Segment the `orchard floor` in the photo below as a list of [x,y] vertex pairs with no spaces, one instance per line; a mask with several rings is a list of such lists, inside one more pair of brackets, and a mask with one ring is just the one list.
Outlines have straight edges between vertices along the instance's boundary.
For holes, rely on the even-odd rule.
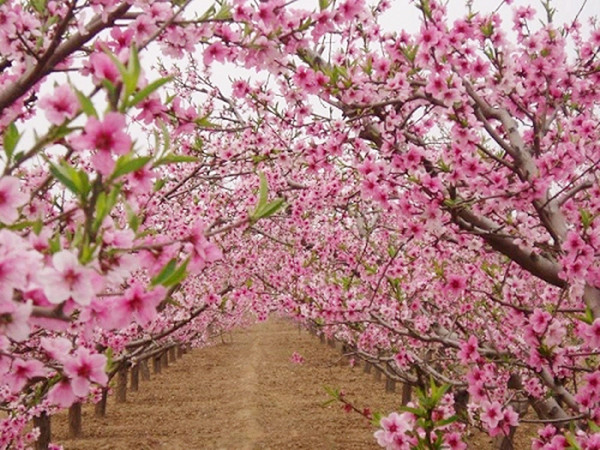
[[[378,448],[373,439],[374,428],[360,414],[343,412],[339,403],[321,407],[328,399],[324,386],[343,389],[349,399],[378,411],[391,412],[398,403],[397,394],[385,393],[383,381],[377,382],[361,368],[352,368],[341,359],[340,351],[321,344],[318,339],[286,321],[273,319],[225,336],[226,342],[188,353],[157,375],[152,374],[150,381],[140,381],[139,392],[128,392],[126,404],[116,404],[113,396],[109,397],[106,418],[94,418],[93,407],[83,407],[83,438],[67,440],[66,413],[53,417],[53,442],[63,445],[65,449],[346,449],[363,449]],[[293,364],[290,359],[295,350],[305,358],[304,365]]]
[[[106,418],[94,418],[93,404],[83,407],[83,436],[78,439],[67,439],[66,412],[53,417],[53,442],[63,445],[65,449],[99,450],[108,449],[187,449],[265,450],[270,449],[379,449],[373,438],[374,428],[359,413],[345,413],[337,403],[322,407],[328,399],[324,386],[342,389],[348,398],[359,406],[387,414],[400,405],[400,393],[385,393],[384,381],[377,381],[360,367],[352,367],[341,358],[340,351],[320,343],[319,339],[283,320],[272,319],[226,336],[226,342],[188,353],[157,375],[152,374],[150,381],[140,381],[139,392],[127,392],[127,403],[117,404],[109,397]],[[488,436],[476,435],[471,438],[468,448],[479,449],[492,448]],[[293,364],[290,359],[295,350],[305,358],[304,365]],[[530,439],[517,437],[516,448],[529,448]]]

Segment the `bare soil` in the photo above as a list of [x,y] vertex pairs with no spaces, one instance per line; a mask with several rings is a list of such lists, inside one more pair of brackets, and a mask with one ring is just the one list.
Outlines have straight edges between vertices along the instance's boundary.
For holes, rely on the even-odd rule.
[[[139,392],[127,392],[127,403],[117,405],[113,396],[109,397],[106,418],[94,417],[94,405],[85,405],[83,409],[83,437],[76,439],[68,439],[66,411],[52,418],[53,440],[68,450],[138,449],[143,450],[165,449],[256,450],[302,449],[327,450],[379,449],[373,437],[374,427],[360,414],[344,412],[339,403],[322,406],[329,399],[324,386],[343,390],[348,398],[361,408],[367,407],[385,414],[397,409],[401,400],[401,386],[397,386],[396,393],[386,393],[384,379],[376,381],[374,375],[364,373],[362,366],[351,367],[339,350],[320,343],[318,339],[287,321],[271,319],[244,330],[239,330],[225,337],[225,344],[219,341],[213,346],[192,351],[157,375],[152,374],[150,381],[140,381]],[[475,430],[468,439],[469,449],[492,449],[491,437]],[[515,438],[515,450],[530,448],[534,428],[524,426],[519,429]],[[304,365],[293,364],[290,359],[295,350],[305,358]]]
[[[53,417],[53,441],[69,449],[360,449],[379,449],[373,438],[374,428],[360,414],[344,412],[339,403],[323,407],[328,398],[323,386],[341,389],[360,406],[387,413],[395,409],[400,404],[400,393],[385,393],[384,381],[377,381],[358,367],[351,368],[341,356],[340,351],[319,343],[317,338],[283,320],[270,319],[251,328],[235,332],[221,343],[189,353],[158,375],[152,374],[150,381],[140,381],[139,392],[128,392],[126,404],[116,404],[110,396],[105,418],[94,418],[93,405],[83,407],[83,436],[78,439],[68,439],[66,413]],[[303,365],[291,363],[290,358],[295,350],[306,359]]]

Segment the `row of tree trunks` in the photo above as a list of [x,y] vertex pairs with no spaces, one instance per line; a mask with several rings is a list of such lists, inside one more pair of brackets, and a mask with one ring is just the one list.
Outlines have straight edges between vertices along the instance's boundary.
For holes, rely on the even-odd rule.
[[[128,378],[129,378],[129,389],[133,392],[139,391],[139,380],[141,375],[142,380],[146,381],[150,380],[150,373],[148,359],[152,359],[155,374],[160,373],[163,365],[167,369],[169,362],[173,363],[187,352],[185,348],[179,345],[175,345],[161,353],[140,361],[129,368],[125,363],[116,373],[116,403],[123,403],[127,401]],[[39,416],[34,418],[33,423],[40,431],[40,435],[35,445],[35,450],[44,450],[48,449],[51,439],[51,417],[44,413]],[[82,432],[82,403],[75,403],[69,408],[68,415],[68,421],[69,437],[74,438],[81,436]],[[106,411],[108,392],[108,388],[103,388],[100,395],[100,399],[95,405],[95,417],[106,417]]]

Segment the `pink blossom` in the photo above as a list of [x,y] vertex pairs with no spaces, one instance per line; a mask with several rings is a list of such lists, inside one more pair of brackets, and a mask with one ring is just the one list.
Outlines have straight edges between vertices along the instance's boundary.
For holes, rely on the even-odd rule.
[[546,344],[550,346],[560,345],[566,335],[566,331],[565,327],[560,324],[557,320],[554,320],[547,329],[545,337]]
[[141,110],[139,114],[134,118],[137,120],[142,120],[144,123],[149,124],[154,120],[165,116],[165,107],[163,103],[158,95],[151,95],[136,105],[136,109],[137,108]]
[[33,306],[31,302],[23,303],[19,303],[9,300],[5,301],[0,301],[0,331],[10,338],[18,342],[22,341],[28,338],[30,330],[28,322]]
[[73,393],[79,397],[83,397],[88,394],[90,386],[90,382],[94,382],[104,386],[108,381],[108,377],[105,371],[106,361],[106,357],[101,354],[95,354],[85,347],[79,347],[73,356],[67,358],[64,364],[64,372],[69,378]]
[[36,360],[24,360],[20,358],[17,358],[13,360],[10,370],[5,377],[6,382],[13,393],[21,390],[29,380],[35,377],[42,377],[46,375],[46,372],[42,363]]
[[51,338],[45,337],[40,340],[41,347],[48,353],[48,355],[52,358],[63,363],[67,357],[72,349],[72,345],[71,341],[63,337],[57,337]]
[[71,140],[73,147],[78,150],[96,150],[92,160],[99,172],[104,175],[109,175],[113,169],[115,164],[111,154],[123,155],[129,152],[131,148],[131,138],[125,133],[126,121],[124,115],[114,112],[108,112],[102,121],[100,121],[94,117],[89,117],[84,129],[84,133],[74,137]]
[[302,355],[301,356],[298,352],[294,352],[291,357],[291,362],[295,364],[302,364],[306,361],[305,360]]
[[201,270],[205,267],[206,263],[210,263],[218,260],[222,258],[222,254],[220,250],[216,245],[209,242],[204,235],[204,226],[200,221],[192,227],[188,240],[191,245],[187,244],[186,249],[191,253],[191,258],[188,267],[192,272],[195,272]]
[[39,105],[45,112],[47,118],[52,124],[59,125],[63,123],[65,119],[73,119],[79,108],[79,103],[77,98],[68,84],[63,84],[55,89],[52,95],[46,95],[40,99]]
[[223,64],[228,53],[227,48],[220,42],[215,42],[210,45],[205,49],[204,54],[203,60],[205,65],[208,66],[214,61],[217,61]]
[[468,391],[471,397],[474,402],[479,402],[485,400],[486,396],[485,386],[483,382],[470,382],[469,384]]
[[379,445],[388,449],[409,449],[410,439],[404,434],[408,431],[411,431],[414,425],[414,417],[408,413],[399,414],[395,412],[393,412],[387,416],[381,419],[380,423],[381,429],[375,432],[374,435]]
[[600,318],[596,318],[591,325],[587,326],[584,332],[587,339],[586,341],[589,346],[595,349],[600,348]]
[[115,84],[120,80],[120,73],[112,60],[105,52],[95,52],[90,57],[90,62],[92,70],[92,73],[96,81],[99,82],[106,79],[112,83]]
[[19,218],[18,208],[24,205],[28,200],[28,196],[20,190],[20,186],[21,182],[17,178],[10,176],[5,176],[0,178],[0,221],[6,224],[11,224]]
[[451,293],[455,295],[461,295],[466,288],[467,282],[466,277],[458,275],[451,275],[447,277],[446,289]]
[[600,396],[600,370],[598,370],[594,372],[589,374],[585,374],[584,377],[587,383],[587,386],[594,395],[599,396]]
[[538,308],[536,308],[529,318],[530,323],[534,331],[539,334],[545,332],[546,328],[552,319],[551,314],[546,311],[541,310]]
[[463,364],[474,363],[478,361],[480,357],[478,350],[478,341],[476,336],[471,335],[466,343],[461,344],[461,348],[459,352],[458,351],[458,356]]
[[57,304],[65,301],[71,298],[77,303],[82,306],[89,305],[95,294],[94,281],[94,271],[80,265],[75,255],[67,250],[63,250],[53,255],[52,260],[54,268],[49,268],[44,271],[41,276],[44,282],[43,288],[47,298],[52,303]]
[[159,286],[152,290],[148,290],[145,286],[135,281],[130,288],[126,290],[124,294],[117,302],[115,306],[115,314],[123,319],[125,324],[133,319],[142,326],[156,318],[157,314],[156,309],[159,303],[164,299],[165,293],[165,289]]
[[63,379],[54,385],[49,391],[47,397],[48,401],[52,404],[58,405],[63,408],[67,408],[69,407],[78,400],[78,398],[73,391],[72,385],[68,379]]
[[499,422],[503,419],[504,415],[502,409],[502,405],[496,401],[492,402],[486,401],[481,402],[482,411],[481,416],[481,421],[486,425],[488,429],[493,429],[498,427]]
[[27,254],[25,249],[21,244],[20,238],[10,231],[4,229],[0,231],[0,298],[4,301],[8,301],[12,299],[12,291],[14,288],[23,289],[27,286],[27,280],[26,259],[23,257]]
[[444,441],[447,446],[452,450],[465,450],[467,447],[466,443],[463,442],[459,433],[454,432],[452,433],[446,433],[444,436]]
[[150,167],[145,166],[131,173],[127,177],[128,183],[134,193],[139,194],[151,191],[153,186],[154,178],[156,177],[154,173]]

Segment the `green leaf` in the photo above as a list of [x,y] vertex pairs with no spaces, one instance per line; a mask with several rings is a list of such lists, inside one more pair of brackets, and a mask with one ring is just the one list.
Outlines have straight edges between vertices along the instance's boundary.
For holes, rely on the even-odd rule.
[[321,11],[325,10],[330,4],[330,0],[319,0],[319,7]]
[[113,349],[110,347],[106,349],[105,354],[107,360],[106,367],[105,371],[109,372],[113,369],[114,363],[114,356]]
[[215,16],[216,21],[217,20],[229,20],[232,18],[231,7],[227,2],[223,2],[220,9]]
[[165,300],[165,304],[171,305],[176,307],[180,307],[182,306],[180,302],[177,301],[171,297],[170,297]]
[[21,137],[21,135],[18,130],[14,122],[12,122],[5,130],[3,136],[3,144],[4,150],[7,156],[7,160],[10,161],[13,155],[15,149]]
[[168,287],[176,285],[182,281],[187,275],[187,268],[189,261],[189,257],[184,263],[175,270],[164,280],[161,283],[163,286]]
[[417,417],[423,417],[426,415],[426,411],[424,409],[420,408],[414,408],[406,406],[402,406],[398,409],[404,412],[409,412],[413,414]]
[[161,123],[161,128],[163,132],[164,141],[163,144],[163,153],[166,154],[170,149],[170,135],[167,128],[166,129],[166,125],[167,124]]
[[40,234],[43,228],[44,223],[41,217],[34,221],[33,224],[32,229],[35,234],[38,235]]
[[164,77],[166,78],[161,78],[149,84],[142,89],[134,95],[128,103],[129,106],[135,106],[139,103],[144,100],[155,91],[172,80],[174,77]]
[[261,208],[252,215],[251,218],[252,221],[257,221],[261,219],[266,218],[271,216],[281,209],[285,202],[284,198],[278,198],[270,202]]
[[128,223],[130,228],[136,233],[137,233],[140,223],[140,217],[136,214],[128,203],[125,203],[125,208],[127,216]]
[[374,412],[372,416],[372,420],[371,421],[372,425],[376,427],[380,427],[380,422],[383,416],[384,415],[380,412]]
[[40,13],[44,13],[46,9],[46,0],[30,0],[30,5],[34,8],[36,12]]
[[50,254],[54,254],[61,250],[61,237],[59,233],[57,233],[48,242],[49,246]]
[[122,156],[117,160],[114,172],[111,176],[111,179],[116,179],[129,173],[134,172],[140,169],[146,165],[152,158],[147,156],[143,157],[133,158],[128,154]]
[[161,284],[173,274],[176,268],[177,261],[175,257],[166,264],[158,275],[152,279],[151,284],[153,286],[157,286],[155,285]]
[[92,116],[98,119],[98,114],[90,98],[77,89],[74,89],[82,110],[88,117]]
[[157,192],[161,189],[163,188],[166,183],[166,182],[163,178],[156,180],[153,187],[153,192]]
[[116,55],[106,48],[104,50],[118,70],[120,74],[124,84],[126,91],[127,95],[133,92],[135,89],[137,82],[134,78],[134,74],[130,73],[122,62],[118,59]]
[[579,212],[580,212],[581,222],[584,230],[588,229],[592,223],[594,219],[594,216],[588,211],[580,207]]
[[82,170],[78,170],[68,164],[68,163],[64,162],[58,165],[50,163],[50,170],[53,176],[72,192],[83,199],[87,196],[91,188],[88,176],[86,172]]
[[163,165],[177,163],[189,163],[198,162],[199,160],[197,157],[186,155],[169,154],[157,160],[152,167],[157,167]]
[[113,187],[113,188],[108,195],[104,192],[101,192],[98,196],[96,203],[95,214],[93,226],[94,231],[97,231],[101,226],[105,218],[112,210],[116,203],[119,194],[122,186],[118,185]]
[[340,397],[340,393],[338,389],[332,388],[327,386],[323,386],[324,389],[329,396],[336,400],[338,400]]
[[139,80],[139,77],[141,73],[141,68],[138,51],[136,46],[132,43],[130,50],[130,54],[128,64],[128,71],[131,77],[135,80],[135,84],[134,84],[131,92],[133,92],[135,89]]
[[455,415],[450,417],[436,422],[436,427],[442,427],[448,425],[457,421],[458,420],[458,416]]

